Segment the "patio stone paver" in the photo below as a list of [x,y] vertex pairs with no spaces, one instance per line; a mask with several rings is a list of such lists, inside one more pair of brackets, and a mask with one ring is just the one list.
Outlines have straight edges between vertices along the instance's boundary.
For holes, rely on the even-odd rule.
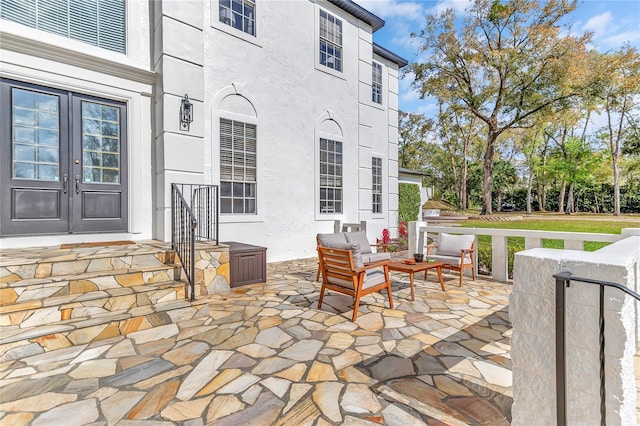
[[465,281],[460,289],[455,276],[445,274],[445,293],[435,281],[416,280],[416,302],[411,301],[407,275],[393,274],[394,309],[388,309],[386,294],[372,294],[362,299],[356,323],[350,321],[353,299],[330,292],[325,295],[322,309],[317,308],[320,285],[315,280],[316,258],[268,264],[268,283],[246,286],[208,297],[208,310],[198,315],[172,313],[173,322],[144,330],[133,326],[130,332],[85,344],[88,334],[101,334],[107,323],[69,335],[75,346],[47,346],[47,352],[25,340],[0,343],[0,424],[97,424],[271,425],[393,425],[424,424],[497,425],[510,423],[511,394],[510,325],[506,308],[511,286],[478,278],[477,282]]

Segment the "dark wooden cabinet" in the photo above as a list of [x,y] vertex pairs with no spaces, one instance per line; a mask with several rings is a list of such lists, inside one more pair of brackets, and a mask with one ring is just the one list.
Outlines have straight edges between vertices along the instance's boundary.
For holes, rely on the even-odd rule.
[[230,287],[236,287],[249,284],[266,282],[266,248],[237,242],[223,242],[222,244],[229,245],[230,277]]

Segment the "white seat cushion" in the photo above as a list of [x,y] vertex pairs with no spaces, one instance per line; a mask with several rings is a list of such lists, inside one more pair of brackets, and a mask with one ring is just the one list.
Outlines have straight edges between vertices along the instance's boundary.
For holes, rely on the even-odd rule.
[[[385,275],[383,270],[378,268],[374,269],[366,270],[366,273],[362,288],[364,290],[374,286],[385,282]],[[347,280],[341,279],[331,276],[327,278],[328,283],[353,290],[355,290],[352,280]]]
[[[459,267],[460,265],[460,256],[445,256],[436,254],[434,255],[429,255],[425,258],[428,260],[433,260],[437,262],[442,262],[446,264]],[[464,264],[470,264],[471,260],[469,256],[465,256],[465,260]]]
[[475,235],[454,235],[445,233],[441,233],[438,242],[436,254],[444,256],[460,256],[462,249],[470,249],[475,239]]
[[362,254],[362,259],[365,264],[367,263],[371,263],[384,260],[390,260],[391,258],[391,254],[386,252],[381,252],[383,253],[374,253]]

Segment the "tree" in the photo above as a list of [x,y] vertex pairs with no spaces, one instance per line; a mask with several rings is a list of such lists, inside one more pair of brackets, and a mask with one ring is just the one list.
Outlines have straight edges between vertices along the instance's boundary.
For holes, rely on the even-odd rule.
[[433,122],[420,114],[406,113],[400,110],[399,115],[399,136],[398,159],[400,167],[422,172],[426,167],[428,160],[427,156],[426,141],[429,133],[433,127]]
[[475,0],[461,26],[456,26],[456,13],[450,9],[438,15],[429,15],[424,29],[418,34],[412,34],[420,43],[419,52],[424,61],[412,63],[409,68],[415,75],[413,86],[420,91],[421,97],[434,96],[441,101],[467,111],[486,124],[486,140],[483,168],[483,187],[482,214],[492,214],[492,183],[496,141],[500,135],[508,129],[531,126],[536,114],[546,110],[559,110],[569,107],[570,99],[578,96],[593,84],[593,77],[587,62],[586,45],[590,38],[589,34],[579,37],[563,34],[559,20],[575,9],[576,1],[550,0],[542,4],[534,1],[516,0]]
[[[524,162],[526,169],[526,214],[532,214],[532,204],[531,202],[534,177],[538,176],[537,183],[542,183],[544,173],[542,171],[546,157],[547,146],[546,142],[548,139],[544,138],[544,129],[539,125],[529,129],[527,129],[520,133],[519,137],[520,150],[524,158]],[[539,187],[538,194],[539,198],[538,202],[540,211],[544,211],[544,207]]]
[[467,189],[468,171],[468,161],[469,151],[471,143],[475,138],[479,130],[479,119],[462,108],[449,107],[440,103],[440,108],[438,118],[438,123],[439,135],[444,149],[449,152],[454,181],[456,182],[456,192],[457,208],[464,210],[468,208],[468,193]]
[[497,210],[501,211],[502,198],[503,194],[511,190],[513,186],[517,183],[517,171],[510,161],[502,160],[496,161],[493,171],[494,175],[492,181],[493,186],[492,193],[496,195]]
[[607,119],[607,124],[600,136],[605,140],[611,155],[611,161],[614,189],[614,215],[619,216],[621,212],[620,187],[620,171],[619,162],[624,141],[629,140],[631,148],[637,139],[637,129],[632,114],[636,106],[638,96],[640,92],[640,56],[636,50],[627,46],[618,52],[602,55],[600,73],[608,77],[603,80],[599,97]]
[[[562,146],[554,147],[548,166],[551,172],[560,179],[569,184],[565,214],[575,213],[574,192],[576,185],[588,183],[592,180],[592,175],[594,170],[601,161],[588,145],[581,139],[573,137],[568,137]],[[564,197],[563,199],[558,201],[564,201]]]

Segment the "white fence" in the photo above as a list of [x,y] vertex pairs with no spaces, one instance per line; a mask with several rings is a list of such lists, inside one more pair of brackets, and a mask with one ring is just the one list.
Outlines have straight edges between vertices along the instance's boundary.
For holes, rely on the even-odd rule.
[[[584,251],[584,242],[603,242],[612,243],[621,240],[623,235],[615,234],[587,233],[556,231],[542,231],[509,229],[475,228],[454,227],[429,225],[428,222],[409,222],[409,255],[411,256],[415,253],[423,253],[423,247],[426,240],[423,233],[445,233],[469,235],[486,235],[491,236],[492,265],[491,263],[492,276],[494,280],[506,282],[508,278],[508,254],[507,237],[525,237],[525,250],[536,248],[541,248],[543,239],[564,240],[564,249]],[[478,255],[475,255],[475,267],[477,272]],[[478,245],[476,241],[476,253]]]

